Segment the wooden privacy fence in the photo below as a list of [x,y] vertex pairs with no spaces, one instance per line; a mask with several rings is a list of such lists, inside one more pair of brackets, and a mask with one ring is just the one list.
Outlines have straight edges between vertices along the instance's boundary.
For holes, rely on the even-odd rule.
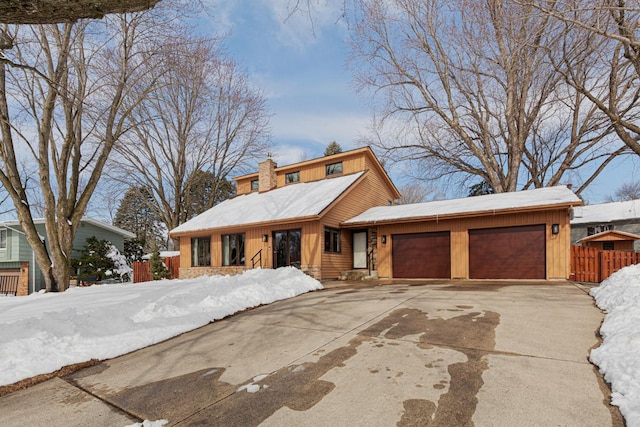
[[[133,262],[133,282],[136,283],[142,282],[149,281],[153,280],[151,275],[150,268],[150,263],[146,261],[141,262]],[[163,261],[170,273],[170,279],[178,278],[179,274],[180,258],[178,255],[173,257],[168,257],[163,259]]]
[[640,253],[610,250],[606,250],[602,251],[595,248],[579,246],[571,246],[571,278],[577,281],[598,283],[606,279],[615,272],[627,266],[640,263]]

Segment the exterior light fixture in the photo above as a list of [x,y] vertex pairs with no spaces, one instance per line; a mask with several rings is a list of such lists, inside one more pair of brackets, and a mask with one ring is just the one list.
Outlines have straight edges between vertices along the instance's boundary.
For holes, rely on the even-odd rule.
[[381,240],[382,244],[386,244],[387,240],[387,236],[386,235],[382,235],[381,238]]
[[556,235],[559,234],[559,224],[552,224],[551,228],[552,234]]
[[262,241],[266,243],[267,241],[268,243],[268,234],[263,234],[262,239]]

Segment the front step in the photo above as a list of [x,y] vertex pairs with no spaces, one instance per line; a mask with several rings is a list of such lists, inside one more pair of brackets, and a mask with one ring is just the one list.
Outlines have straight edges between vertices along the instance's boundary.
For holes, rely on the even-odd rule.
[[368,270],[350,270],[348,271],[343,271],[339,277],[339,280],[348,281],[378,280],[378,275],[376,270],[372,270],[370,275]]

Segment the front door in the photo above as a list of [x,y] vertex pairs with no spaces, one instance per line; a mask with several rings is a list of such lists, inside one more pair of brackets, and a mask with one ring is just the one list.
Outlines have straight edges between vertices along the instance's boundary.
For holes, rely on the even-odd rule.
[[274,251],[273,255],[274,259],[273,264],[275,269],[276,268],[287,266],[292,266],[298,268],[301,266],[301,230],[289,230],[277,231],[273,233]]
[[367,234],[366,230],[361,232],[353,232],[353,269],[363,269],[367,268]]

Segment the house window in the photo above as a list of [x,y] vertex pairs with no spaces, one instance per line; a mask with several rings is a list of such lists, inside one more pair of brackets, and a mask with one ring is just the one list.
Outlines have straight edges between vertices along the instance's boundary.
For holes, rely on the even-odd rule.
[[7,230],[5,229],[1,229],[0,232],[0,249],[6,249],[7,247]]
[[236,266],[245,265],[245,234],[231,234],[222,236],[222,244],[223,266]]
[[600,233],[606,231],[614,230],[614,225],[612,224],[605,224],[607,225],[603,225],[589,226],[587,228],[587,235],[589,236]]
[[255,191],[259,190],[259,180],[256,179],[251,181],[251,191]]
[[340,253],[340,240],[341,234],[340,230],[331,228],[324,228],[324,248],[325,252]]
[[191,238],[192,266],[196,267],[201,266],[211,266],[211,252],[210,254],[211,243],[210,238]]
[[335,162],[337,163],[327,164],[326,167],[326,174],[327,176],[331,175],[340,174],[343,172],[343,167],[342,162]]
[[300,172],[298,171],[294,171],[296,172],[287,173],[285,176],[285,182],[286,184],[295,183],[300,181]]

